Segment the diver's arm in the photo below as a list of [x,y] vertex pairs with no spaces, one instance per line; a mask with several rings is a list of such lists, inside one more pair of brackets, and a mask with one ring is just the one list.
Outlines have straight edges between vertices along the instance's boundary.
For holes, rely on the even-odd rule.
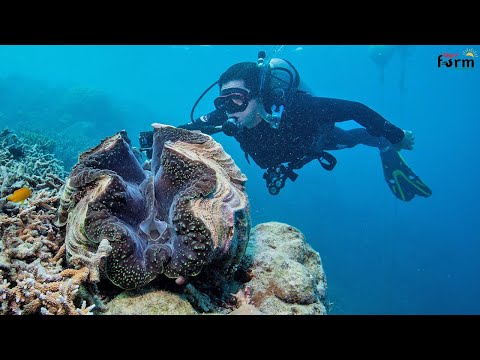
[[177,126],[180,128],[190,130],[199,130],[204,133],[211,135],[222,131],[222,125],[228,118],[224,111],[215,110],[211,112],[196,119],[192,122],[183,125]]
[[[210,135],[217,133],[222,131],[222,127],[223,123],[228,119],[225,113],[221,111],[215,110],[191,122],[177,127],[188,130],[199,130],[204,133]],[[140,133],[139,139],[140,145],[140,151],[145,151],[148,159],[151,159],[152,157],[153,131],[146,131]]]
[[378,137],[384,137],[393,144],[397,144],[403,141],[405,135],[404,131],[387,120],[375,111],[374,110],[359,102],[339,99],[327,98],[316,98],[322,112],[324,114],[333,122],[341,122],[349,120],[353,120],[365,128],[370,135]]

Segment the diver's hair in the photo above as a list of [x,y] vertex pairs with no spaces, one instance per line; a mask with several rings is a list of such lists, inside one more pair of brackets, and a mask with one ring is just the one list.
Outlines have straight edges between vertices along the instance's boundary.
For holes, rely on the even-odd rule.
[[228,82],[236,80],[243,80],[245,84],[246,88],[250,90],[254,96],[258,96],[259,92],[260,78],[260,69],[255,62],[242,62],[234,65],[229,68],[220,76],[218,84],[221,90],[222,85]]

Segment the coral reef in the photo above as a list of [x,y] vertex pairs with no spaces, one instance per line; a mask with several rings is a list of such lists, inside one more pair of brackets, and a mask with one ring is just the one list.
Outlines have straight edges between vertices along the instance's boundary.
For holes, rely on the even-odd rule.
[[[54,140],[47,136],[42,133],[42,130],[38,129],[34,130],[28,129],[24,129],[18,132],[18,136],[22,138],[25,143],[32,145],[36,145],[42,152],[54,154],[56,149],[56,144]],[[66,150],[63,147],[61,150],[62,151]]]
[[[10,194],[15,190],[25,186],[30,188],[39,190],[44,189],[52,189],[57,190],[62,186],[65,178],[68,174],[64,171],[63,164],[52,155],[54,154],[44,151],[40,145],[30,143],[24,139],[19,137],[8,129],[4,129],[0,134],[0,199]],[[5,201],[0,201],[0,212],[5,204]]]
[[[18,137],[9,130],[4,130],[0,135],[0,141],[3,145],[0,151],[0,186],[2,198],[0,204],[0,314],[90,314],[92,309],[91,305],[76,303],[79,288],[88,276],[89,268],[75,269],[67,269],[63,266],[65,249],[64,238],[53,223],[60,200],[59,190],[64,183],[65,172],[59,161],[49,154],[34,146],[29,146],[24,139]],[[32,194],[23,205],[6,201],[5,196],[23,186],[27,186],[32,190]],[[9,150],[12,145],[22,150],[23,156],[15,158]]]
[[251,279],[243,285],[251,294],[251,301],[260,311],[266,314],[326,314],[326,288],[327,284],[319,253],[313,250],[305,240],[303,235],[298,229],[286,224],[275,222],[270,222],[257,225],[252,231],[251,238],[245,255],[242,262],[242,267]]
[[79,161],[73,168],[64,190],[56,224],[60,226],[66,225],[66,242],[67,258],[70,263],[89,268],[91,274],[89,281],[98,282],[102,273],[116,285],[125,289],[134,289],[144,286],[162,273],[182,283],[188,277],[197,275],[204,270],[223,278],[233,274],[246,248],[250,227],[249,207],[244,185],[246,178],[219,144],[207,135],[160,124],[153,124],[154,130],[151,171],[144,170],[133,151],[127,134],[123,131],[103,140],[99,145],[80,155]]
[[[0,140],[4,145],[0,150],[1,167],[0,186],[4,185],[4,196],[25,185],[33,191],[23,204],[10,202],[0,197],[0,314],[63,314],[70,315],[113,314],[218,314],[245,315],[276,314],[325,314],[326,280],[319,254],[307,244],[302,233],[290,225],[272,222],[257,225],[248,235],[248,204],[244,189],[245,178],[231,160],[211,138],[195,132],[181,131],[168,126],[156,125],[156,151],[149,171],[144,171],[144,179],[136,170],[139,163],[124,133],[108,138],[96,148],[82,155],[78,166],[71,172],[77,176],[66,178],[59,161],[41,149],[31,152],[24,139],[7,130],[1,133]],[[184,282],[177,282],[159,275],[146,286],[126,291],[108,281],[108,261],[122,245],[123,231],[114,239],[107,237],[117,216],[124,229],[134,228],[129,222],[140,214],[140,219],[134,222],[135,230],[145,242],[143,251],[153,244],[161,244],[160,249],[179,253],[177,258],[170,256],[162,265],[166,275],[183,278]],[[94,243],[84,243],[67,230],[69,223],[75,224],[83,217],[87,225],[97,224],[88,234]],[[113,213],[97,211],[103,209],[110,210],[119,204],[139,204],[131,200],[141,194],[140,187],[132,189],[126,185],[144,183],[148,201],[140,195],[143,206]],[[153,257],[134,251],[123,263],[133,265],[139,255],[147,264]],[[192,259],[188,258],[190,246],[201,247],[205,256]],[[187,180],[200,174],[206,175],[197,177],[199,188],[206,189],[200,196]],[[15,159],[7,146],[18,145],[26,154]],[[75,212],[89,197],[97,200],[82,209],[87,215]],[[120,163],[105,155],[123,151]],[[114,184],[114,198],[98,196],[111,194],[109,184]],[[195,237],[203,225],[205,230],[200,241]],[[159,210],[151,204],[164,204],[164,208]],[[195,261],[206,261],[196,268]],[[189,197],[188,201],[181,202],[182,197]],[[216,180],[213,192],[211,180]],[[218,196],[222,201],[212,202]],[[101,235],[91,236],[98,231]]]
[[239,290],[236,294],[233,295],[234,297],[236,309],[227,314],[232,315],[265,315],[265,313],[261,312],[255,305],[252,298],[252,288],[247,285],[243,289]]
[[108,303],[108,310],[103,314],[108,315],[194,315],[198,314],[189,302],[180,295],[170,292],[162,290],[139,290],[136,294],[130,294],[123,292]]

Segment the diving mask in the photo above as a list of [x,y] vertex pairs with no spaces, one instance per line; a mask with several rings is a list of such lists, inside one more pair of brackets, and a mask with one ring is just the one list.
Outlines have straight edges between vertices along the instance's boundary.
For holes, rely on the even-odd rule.
[[253,98],[250,92],[244,89],[240,88],[229,88],[222,91],[221,95],[214,100],[215,109],[219,110],[224,111],[231,114],[245,111],[249,103]]

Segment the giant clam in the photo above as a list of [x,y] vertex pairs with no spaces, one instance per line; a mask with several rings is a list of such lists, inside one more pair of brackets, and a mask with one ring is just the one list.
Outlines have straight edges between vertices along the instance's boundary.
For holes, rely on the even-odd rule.
[[56,219],[57,226],[66,226],[66,243],[67,259],[70,263],[90,267],[90,281],[95,282],[105,276],[116,285],[125,289],[133,289],[145,285],[162,273],[171,278],[177,278],[197,275],[206,267],[213,266],[225,275],[232,274],[244,253],[249,237],[250,226],[249,203],[245,188],[246,177],[235,164],[233,160],[211,136],[166,125],[154,123],[153,152],[150,170],[144,170],[124,130],[104,140],[97,146],[81,154],[65,185]]

